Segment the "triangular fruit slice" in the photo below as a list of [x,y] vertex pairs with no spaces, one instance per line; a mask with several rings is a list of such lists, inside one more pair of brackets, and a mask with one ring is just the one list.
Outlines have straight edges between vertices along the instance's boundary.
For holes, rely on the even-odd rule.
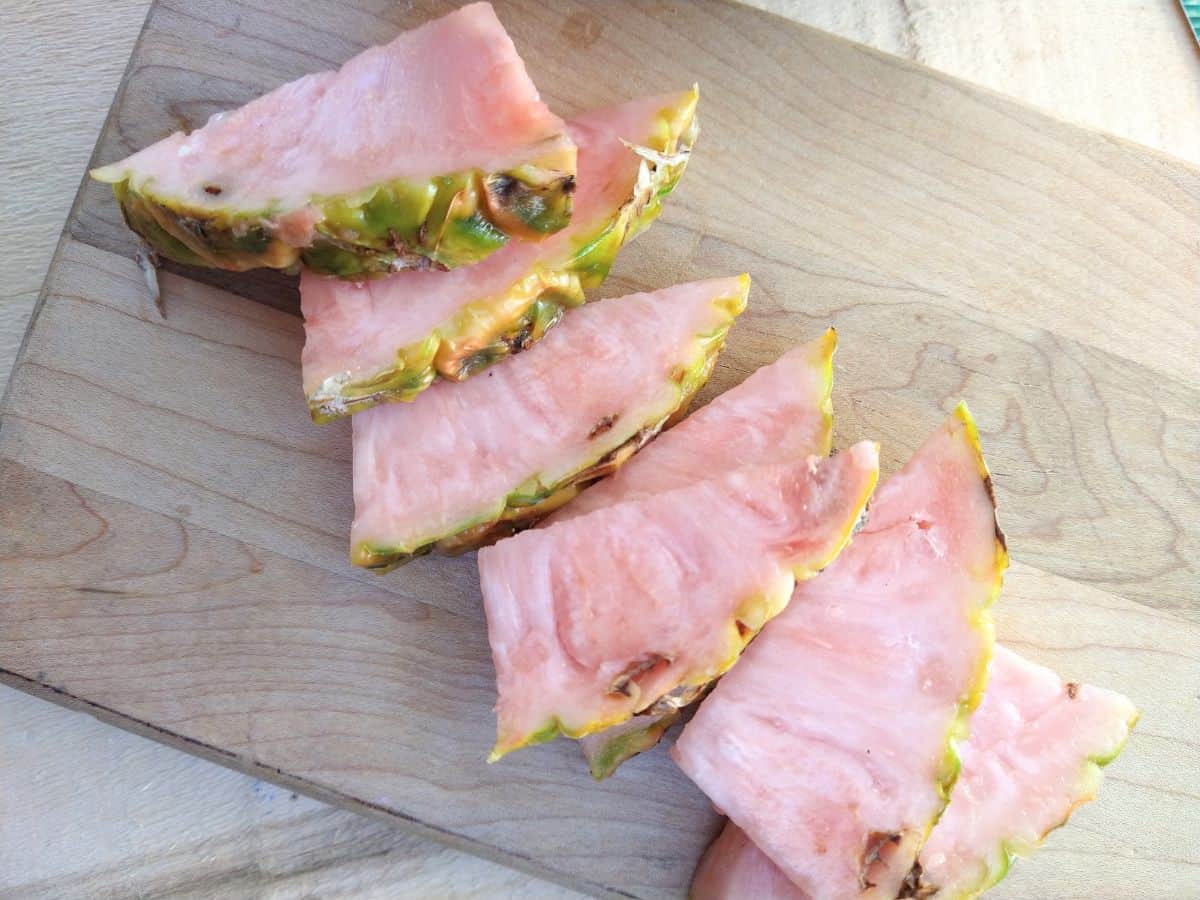
[[1133,703],[1118,693],[1073,682],[1064,683],[1055,672],[998,647],[983,702],[971,721],[971,735],[962,750],[962,771],[950,803],[920,854],[920,869],[910,880],[906,896],[947,898],[974,897],[1003,879],[1013,857],[1030,855],[1049,831],[1065,823],[1076,807],[1094,798],[1101,779],[1101,768],[1118,756],[1139,714]]
[[93,178],[112,185],[128,225],[164,255],[182,262],[238,270],[260,267],[289,268],[301,260],[312,269],[355,279],[411,267],[453,267],[478,261],[504,244],[510,234],[533,239],[561,229],[569,222],[576,153],[563,124],[541,101],[512,42],[488,3],[476,3],[401,35],[385,46],[368,49],[337,70],[311,75],[285,85],[236,110],[214,116],[205,126],[188,134],[178,132],[126,159],[92,171]]
[[608,478],[596,483],[554,514],[550,522],[564,521],[600,508],[706,480],[744,466],[829,455],[832,433],[832,362],[837,343],[835,330],[830,328],[819,338],[790,350],[773,363],[756,370],[745,381],[716,398],[661,435],[646,450]]
[[829,563],[848,541],[878,477],[878,446],[865,442],[836,457],[750,467],[708,481],[605,508],[547,528],[528,531],[480,552],[478,561],[498,688],[498,737],[492,757],[563,734],[574,738],[623,722],[673,692],[709,682],[731,666],[752,636],[787,604],[797,579],[810,577]]
[[[920,853],[919,864],[903,886],[900,898],[974,898],[1004,877],[1013,857],[1030,855],[1049,831],[1065,823],[1077,806],[1095,797],[1102,767],[1118,755],[1138,715],[1127,698],[1110,691],[1062,681],[1054,672],[997,646],[986,693],[971,721],[971,737],[961,746],[962,769],[949,804]],[[806,900],[806,895],[732,823],[728,824],[698,865],[691,892],[692,900]]]
[[532,349],[465,383],[438,382],[412,404],[387,404],[353,416],[353,474],[356,515],[352,529],[352,561],[358,565],[382,569],[433,549],[452,553],[482,545],[531,523],[574,495],[576,484],[600,477],[625,460],[683,408],[708,377],[729,327],[746,305],[750,279],[745,275],[682,285],[593,304],[574,313]]
[[620,246],[659,215],[662,198],[673,190],[685,168],[696,133],[697,91],[641,99],[584,115],[567,126],[578,147],[578,179],[571,225],[538,242],[513,241],[480,264],[447,272],[404,272],[363,284],[303,272],[300,287],[307,339],[302,357],[304,391],[314,419],[324,421],[383,402],[411,400],[439,376],[461,381],[510,353],[528,348],[556,323],[565,309],[584,303],[584,291],[603,281]]
[[[547,523],[563,521],[605,506],[705,480],[747,465],[790,461],[829,454],[832,428],[832,360],[836,347],[836,332],[830,328],[821,338],[790,350],[775,362],[762,368],[664,433],[611,476],[582,492],[580,496],[551,515]],[[684,708],[705,688],[698,687],[695,695],[680,692],[663,699],[660,711],[638,715],[623,724],[581,738],[581,747],[593,776],[600,780],[612,774],[623,761],[654,746]]]
[[756,900],[808,900],[807,894],[791,882],[783,872],[731,821],[727,821],[720,834],[707,848],[696,869],[688,895],[690,900],[742,900],[747,897]]
[[959,769],[955,745],[983,690],[993,640],[988,608],[998,592],[1007,557],[994,516],[994,504],[975,426],[962,406],[875,495],[867,527],[820,577],[799,585],[787,613],[773,622],[698,709],[672,750],[677,762],[705,793],[811,898],[896,898],[931,827],[941,813]]

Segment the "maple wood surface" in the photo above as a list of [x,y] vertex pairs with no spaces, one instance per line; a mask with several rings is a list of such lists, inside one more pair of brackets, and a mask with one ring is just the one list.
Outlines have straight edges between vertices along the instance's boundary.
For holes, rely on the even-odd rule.
[[[979,88],[763,14],[720,4],[541,4],[514,1],[497,5],[548,100],[562,113],[700,81],[703,133],[688,174],[661,222],[624,252],[603,295],[748,269],[755,279],[751,302],[702,401],[831,323],[841,336],[835,387],[838,445],[869,436],[882,440],[886,471],[894,470],[961,397],[980,421],[1016,566],[997,612],[1002,639],[1069,674],[1128,692],[1146,713],[1100,804],[1087,808],[1038,896],[1066,896],[1102,868],[1106,887],[1195,886],[1196,695],[1200,611],[1195,601],[1200,421],[1199,173],[1188,165],[1131,144],[1064,124]],[[169,317],[159,319],[130,255],[132,244],[107,187],[82,189],[11,382],[0,428],[0,678],[157,738],[591,892],[677,896],[717,819],[661,749],[631,762],[611,781],[593,785],[567,741],[523,752],[488,768],[493,684],[472,558],[419,561],[383,579],[348,566],[349,428],[310,425],[300,394],[294,281],[273,273],[241,277],[174,267],[163,279]],[[95,155],[103,163],[310,70],[329,66],[448,5],[300,4],[285,19],[273,3],[156,4]]]

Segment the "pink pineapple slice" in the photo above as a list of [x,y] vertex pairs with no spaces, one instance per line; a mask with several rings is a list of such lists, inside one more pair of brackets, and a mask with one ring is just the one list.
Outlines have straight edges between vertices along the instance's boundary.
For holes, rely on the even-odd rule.
[[[744,382],[719,396],[664,433],[612,475],[594,485],[550,516],[548,522],[564,521],[602,507],[698,482],[746,465],[797,460],[813,455],[828,455],[832,430],[832,361],[836,346],[836,332],[830,328],[822,337],[788,351],[775,362],[752,373]],[[674,695],[661,712],[638,715],[616,727],[585,736],[580,743],[591,772],[598,780],[610,776],[623,761],[654,746],[694,696],[684,693]]]
[[709,682],[733,664],[749,639],[786,605],[797,579],[809,578],[827,565],[847,542],[878,477],[877,446],[866,441],[829,460],[810,459],[744,468],[720,477],[605,508],[546,528],[527,531],[479,553],[479,570],[498,685],[498,737],[492,758],[560,734],[577,737],[623,722],[673,692]]
[[731,821],[727,821],[717,838],[708,846],[695,871],[689,894],[690,900],[743,900],[748,897],[757,900],[808,900],[808,895],[798,887]]
[[[1031,854],[1051,830],[1065,823],[1076,807],[1094,798],[1101,778],[1101,768],[1119,754],[1138,715],[1131,701],[1116,692],[1063,681],[1057,674],[1002,647],[995,648],[987,690],[971,722],[971,735],[961,748],[962,768],[949,804],[920,853],[917,866],[903,887],[900,897],[964,900],[977,896],[1003,878],[1013,858]],[[806,900],[806,896],[734,823],[729,823],[701,860],[692,885],[692,900]]]
[[915,893],[951,897],[973,897],[1004,878],[1013,857],[1030,855],[1048,832],[1065,823],[1076,807],[1094,798],[1102,777],[1101,769],[1119,754],[1139,714],[1130,700],[1116,692],[1062,680],[1056,673],[999,647],[991,667],[989,684],[979,711],[971,718],[971,736],[962,749],[962,770],[950,803],[921,852]]
[[353,563],[383,569],[434,549],[449,553],[482,545],[532,522],[575,494],[577,483],[597,478],[627,458],[685,406],[710,373],[730,325],[746,305],[750,279],[742,276],[691,283],[593,304],[576,311],[532,349],[465,383],[438,382],[413,403],[382,405],[353,416],[353,475],[356,512],[351,537]]
[[297,262],[344,277],[366,277],[408,267],[453,267],[481,260],[514,235],[537,237],[563,228],[569,220],[576,165],[575,150],[563,123],[541,100],[513,44],[489,3],[474,3],[400,35],[386,45],[367,49],[337,70],[307,75],[232,111],[217,114],[196,131],[175,133],[121,161],[93,170],[93,178],[112,184],[128,223],[161,252],[180,261],[223,268],[292,267]]
[[412,400],[438,376],[462,381],[510,353],[530,347],[552,327],[567,308],[584,303],[584,291],[601,283],[621,245],[653,220],[682,175],[696,132],[697,90],[640,99],[580,116],[567,127],[578,148],[578,177],[571,225],[540,242],[515,240],[476,265],[448,271],[408,271],[368,282],[350,282],[305,271],[300,286],[307,339],[302,357],[304,391],[315,420],[324,421],[384,402]]
[[836,332],[829,328],[822,337],[788,351],[773,363],[756,370],[745,381],[716,398],[667,431],[616,473],[592,486],[550,518],[550,522],[564,521],[603,507],[703,481],[747,465],[788,461],[829,454],[832,432],[832,361],[836,346]]
[[672,750],[677,761],[698,786],[811,898],[896,898],[931,827],[942,811],[959,768],[955,744],[982,692],[992,647],[989,607],[998,590],[1007,557],[995,518],[990,482],[970,415],[961,407],[875,495],[866,528],[820,577],[799,585],[788,612],[766,629],[702,704]]

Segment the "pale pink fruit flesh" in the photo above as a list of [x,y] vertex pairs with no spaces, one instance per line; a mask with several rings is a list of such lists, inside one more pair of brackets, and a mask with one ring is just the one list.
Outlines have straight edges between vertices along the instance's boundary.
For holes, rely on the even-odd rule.
[[[986,693],[971,721],[971,736],[961,748],[962,769],[949,804],[919,855],[921,874],[905,896],[948,898],[972,897],[996,883],[1007,870],[1011,856],[1028,855],[1049,831],[1064,823],[1076,807],[1094,797],[1100,767],[1119,753],[1138,714],[1131,701],[1112,691],[1062,681],[1055,673],[1002,647],[996,647]],[[782,871],[731,821],[706,852],[697,869],[691,891],[692,900],[805,900],[805,893],[789,881]]]
[[1007,560],[995,521],[990,486],[970,417],[962,406],[875,495],[866,528],[820,577],[799,585],[787,613],[774,620],[710,694],[681,735],[672,753],[684,772],[811,897],[896,897],[956,775],[951,739],[962,728],[961,717],[981,692],[992,642],[988,612]]
[[[698,482],[746,465],[802,459],[811,455],[826,456],[830,449],[832,433],[832,361],[836,346],[836,331],[830,327],[822,337],[791,349],[773,363],[763,367],[664,433],[611,476],[594,485],[546,519],[550,523],[566,520],[602,507]],[[639,715],[621,725],[582,737],[579,744],[594,777],[607,778],[625,760],[654,746],[679,713],[675,709]],[[679,705],[685,705],[692,698],[680,697]]]
[[609,507],[547,528],[525,532],[479,552],[479,569],[498,684],[498,738],[493,757],[561,733],[574,737],[618,724],[679,687],[711,681],[729,667],[750,637],[789,600],[796,578],[809,577],[829,563],[846,543],[877,478],[877,446],[865,442],[834,458],[745,468],[716,479]]
[[563,521],[630,499],[635,499],[705,480],[743,466],[803,459],[810,455],[825,456],[830,450],[832,418],[830,395],[832,358],[837,336],[831,328],[822,337],[788,351],[775,362],[756,370],[741,384],[719,396],[664,433],[610,477],[598,482],[551,516],[549,522]]
[[455,314],[472,303],[505,294],[543,262],[561,260],[611,218],[632,193],[639,170],[640,158],[621,141],[643,144],[652,136],[646,131],[658,120],[660,111],[679,103],[680,95],[665,95],[640,99],[580,116],[566,127],[578,147],[577,177],[571,225],[540,241],[511,240],[480,262],[448,271],[406,270],[381,279],[357,282],[302,271],[300,288],[306,340],[302,355],[303,388],[308,397],[330,377],[345,375],[350,382],[358,381],[395,364],[397,351],[424,340],[451,321]]
[[1093,798],[1100,780],[1100,767],[1118,755],[1139,713],[1131,702],[1119,693],[1071,682],[1066,683],[1054,672],[999,647],[991,667],[989,686],[979,710],[972,718],[970,738],[962,750],[962,770],[948,807],[920,854],[923,883],[940,888],[939,897],[979,892],[995,883],[1006,872],[1010,856],[1032,853],[1046,833],[1065,822],[1076,806]]
[[699,337],[729,327],[729,302],[744,304],[748,281],[743,276],[690,283],[593,304],[573,312],[535,347],[464,383],[437,381],[413,403],[387,404],[353,416],[353,476],[356,513],[351,534],[352,547],[368,546],[415,552],[432,541],[497,518],[509,494],[533,480],[548,488],[625,443],[635,431],[676,409],[681,369],[693,363]]
[[805,893],[791,883],[781,870],[732,822],[727,822],[718,837],[710,844],[695,871],[688,900],[742,900],[747,897],[756,900],[807,900]]
[[[471,170],[501,172],[571,147],[564,124],[540,99],[513,44],[489,3],[474,3],[398,36],[387,45],[367,49],[337,70],[309,75],[284,85],[234,111],[214,116],[204,127],[189,134],[176,133],[108,168],[109,173],[134,172],[139,186],[150,181],[156,198],[171,198],[194,209],[233,209],[302,214],[312,198],[343,195],[396,179],[422,179]],[[299,233],[289,241],[300,247],[308,241]],[[220,185],[216,196],[203,188]]]

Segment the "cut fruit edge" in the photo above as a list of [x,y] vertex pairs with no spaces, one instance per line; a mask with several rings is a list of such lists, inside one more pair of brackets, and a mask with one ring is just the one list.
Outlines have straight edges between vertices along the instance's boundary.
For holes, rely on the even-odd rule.
[[[699,696],[737,662],[746,647],[766,624],[785,609],[790,601],[795,583],[813,578],[832,563],[846,547],[860,527],[878,480],[878,443],[863,440],[846,452],[855,453],[863,448],[877,460],[869,478],[863,478],[861,490],[846,503],[855,513],[848,517],[843,527],[829,539],[826,551],[820,556],[789,567],[787,584],[773,585],[771,591],[742,603],[739,609],[747,612],[752,606],[758,621],[750,623],[742,614],[727,623],[737,636],[736,645],[729,656],[712,665],[706,672],[698,676],[685,676],[668,694],[652,697],[641,710],[635,710],[633,714],[619,713],[610,718],[592,721],[578,728],[571,728],[555,714],[540,727],[516,738],[505,739],[499,735],[487,762],[493,763],[515,750],[548,742],[560,736],[576,740],[626,723],[645,709],[652,709],[665,697],[665,703],[689,702]],[[631,505],[655,502],[653,497],[627,501]],[[689,490],[689,485],[656,496]],[[604,514],[602,509],[582,518]]]
[[[1036,840],[1015,842],[1004,840],[988,854],[978,859],[985,869],[980,879],[969,885],[940,886],[924,880],[919,860],[898,899],[923,900],[936,897],[948,900],[970,900],[998,884],[1006,875],[1015,859],[1028,857],[1039,848],[1051,832],[1067,824],[1072,814],[1082,805],[1095,799],[1102,776],[1102,769],[1116,759],[1124,749],[1141,713],[1129,703],[1130,711],[1122,722],[1123,732],[1119,739],[1089,751],[1081,761],[1075,789],[1070,791],[1069,804],[1060,821],[1040,830]],[[727,821],[719,835],[706,851],[697,867],[690,893],[693,900],[737,900],[748,883],[755,886],[754,900],[804,900],[804,893],[731,821]],[[1005,653],[1028,665],[1035,665],[997,645],[997,660]],[[970,798],[960,798],[959,802],[970,802]]]
[[[637,715],[628,721],[608,731],[595,732],[580,739],[580,747],[593,777],[599,781],[611,776],[621,764],[634,756],[655,746],[678,719],[684,709],[702,697],[710,685],[705,685],[679,696],[660,699],[651,710]],[[837,331],[830,326],[821,337],[808,343],[814,348],[808,362],[821,373],[815,407],[821,418],[822,426],[818,444],[808,455],[828,456],[832,445],[833,417],[832,393],[833,383],[833,361],[837,346]],[[653,464],[654,451],[652,446],[632,464],[642,466]],[[730,389],[723,397],[735,397],[742,384]]]
[[640,161],[631,193],[610,216],[590,225],[587,236],[574,240],[564,258],[538,261],[530,271],[499,293],[468,303],[435,328],[427,338],[395,350],[395,364],[364,377],[342,372],[326,377],[306,395],[313,421],[323,424],[384,402],[412,401],[438,377],[462,381],[507,356],[531,347],[569,310],[586,302],[584,291],[597,287],[606,277],[619,250],[652,223],[662,211],[662,200],[674,190],[684,173],[700,128],[696,114],[699,97],[698,85],[658,111],[652,122],[647,123],[642,144],[622,141]]
[[[514,236],[535,240],[566,227],[571,215],[576,153],[562,122],[541,102],[511,39],[488,3],[475,3],[398,34],[385,45],[368,48],[333,70],[308,74],[213,117],[195,130],[177,131],[119,161],[90,170],[91,178],[111,185],[126,223],[164,256],[180,262],[237,271],[260,267],[293,269],[300,261],[317,271],[353,279],[374,277],[405,268],[451,268],[478,262]],[[469,56],[475,67],[446,67],[430,76],[482,122],[484,90],[472,92],[466,78],[489,74],[491,92],[516,104],[511,116],[483,122],[479,144],[438,163],[447,151],[445,140],[415,140],[411,157],[388,155],[396,136],[379,133],[388,115],[419,116],[420,79],[391,76],[398,70],[431,64],[447,47]],[[297,166],[269,165],[294,149],[316,158],[317,171],[332,179],[322,193],[321,175]],[[328,138],[340,128],[352,131],[360,157],[347,162],[344,145]],[[440,136],[464,127],[452,115],[433,127]],[[231,185],[218,172],[237,172]],[[377,87],[376,104],[363,93]],[[244,175],[250,187],[236,183]]]
[[351,563],[383,574],[414,558],[433,552],[454,555],[478,549],[533,525],[543,517],[571,499],[586,485],[618,468],[683,411],[710,376],[730,328],[747,305],[750,277],[745,274],[737,277],[737,292],[712,298],[712,305],[724,315],[724,321],[716,328],[695,338],[694,352],[689,362],[674,374],[677,392],[675,401],[662,417],[645,423],[625,442],[582,465],[577,471],[548,485],[543,484],[539,476],[533,475],[509,492],[498,511],[480,519],[464,523],[444,535],[433,538],[412,549],[360,543],[351,548]]

